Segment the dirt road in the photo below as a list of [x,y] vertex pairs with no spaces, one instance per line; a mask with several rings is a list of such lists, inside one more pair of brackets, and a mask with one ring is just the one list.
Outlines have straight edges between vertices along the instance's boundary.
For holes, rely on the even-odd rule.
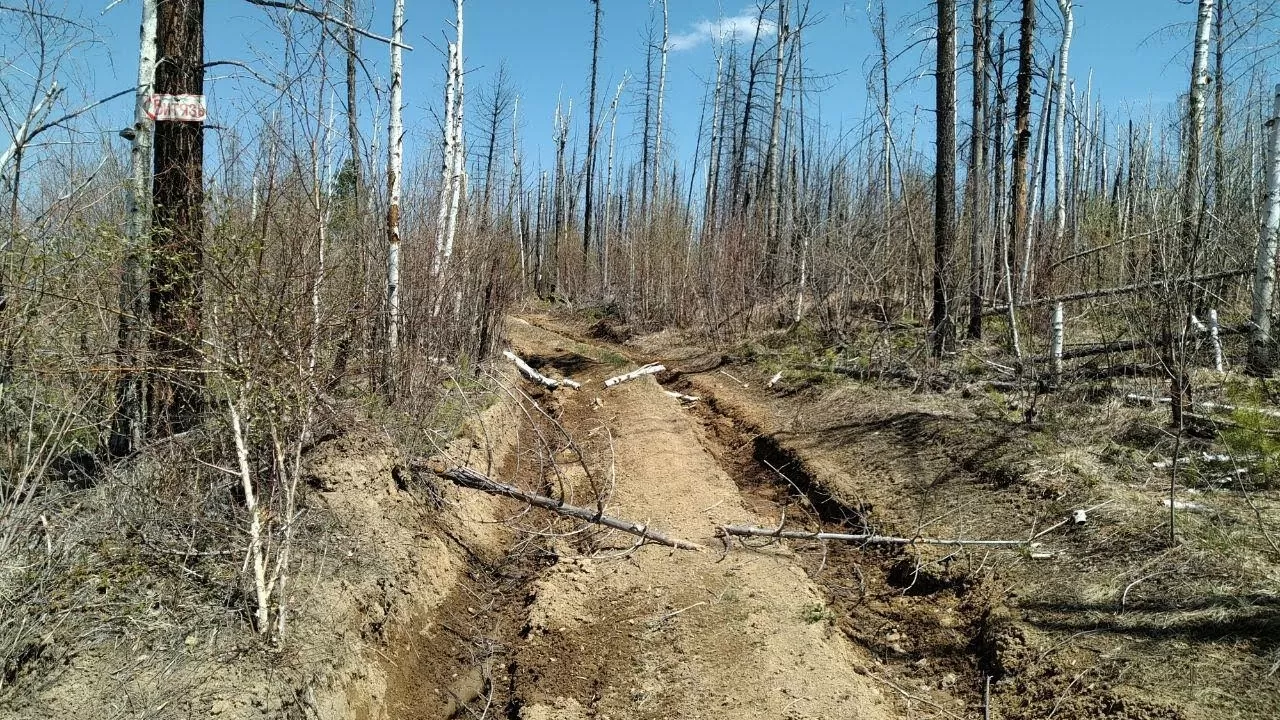
[[[651,376],[605,390],[601,382],[608,368],[599,365],[577,379],[588,383],[581,391],[562,392],[560,421],[574,437],[611,436],[611,466],[589,468],[597,478],[613,478],[608,513],[651,523],[654,528],[713,548],[703,554],[650,545],[632,549],[634,537],[620,534],[597,543],[589,556],[571,548],[533,584],[527,622],[510,678],[513,703],[526,720],[589,718],[889,718],[899,716],[884,687],[867,674],[871,659],[837,630],[816,586],[790,551],[779,545],[725,552],[713,529],[722,523],[777,523],[750,510],[733,479],[708,449],[705,429],[678,400],[663,393]],[[513,328],[513,345],[525,355],[564,355],[567,339],[524,323]],[[582,493],[586,472],[579,468],[576,492]]]

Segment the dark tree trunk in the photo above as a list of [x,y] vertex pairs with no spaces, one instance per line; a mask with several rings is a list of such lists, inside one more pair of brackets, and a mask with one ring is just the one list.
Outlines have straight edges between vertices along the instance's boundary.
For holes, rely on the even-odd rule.
[[740,134],[736,144],[731,189],[733,200],[744,216],[749,208],[751,195],[746,186],[745,175],[747,152],[754,98],[759,72],[757,61],[757,55],[764,16],[770,4],[765,2],[760,7],[750,53],[747,59],[748,75]]
[[1000,297],[1006,278],[1005,268],[1012,267],[1014,259],[1011,253],[1012,243],[1008,242],[1007,221],[1008,198],[1005,191],[1005,137],[1007,106],[1004,69],[1005,37],[1002,31],[999,36],[994,60],[995,108],[992,120],[994,132],[993,149],[993,161],[995,211],[993,261],[995,268],[994,297]]
[[[154,324],[148,340],[152,354],[150,432],[153,438],[187,430],[196,425],[201,407],[202,269],[203,208],[203,125],[197,122],[157,121],[154,145],[153,218],[149,310]],[[158,5],[156,92],[162,94],[202,94],[204,78],[203,0],[161,0]]]
[[353,203],[359,212],[363,195],[361,157],[360,159],[360,140],[358,126],[357,79],[358,46],[355,28],[355,0],[344,0],[344,20],[348,25],[345,37],[345,73],[347,112],[347,130],[350,158],[350,165],[353,175]]
[[955,0],[939,0],[936,76],[936,133],[935,220],[933,294],[931,329],[933,352],[938,357],[953,346],[955,331],[950,305],[956,225],[955,190],[955,160],[956,146],[955,107],[956,35],[955,18]]
[[971,229],[969,307],[969,321],[966,335],[971,339],[980,339],[982,332],[983,287],[985,278],[984,255],[985,231],[987,216],[986,185],[986,115],[988,42],[986,33],[989,0],[973,0],[972,29],[973,36],[972,65],[973,86],[972,101],[972,123],[968,180]]
[[1025,245],[1025,235],[1028,231],[1027,217],[1029,196],[1028,183],[1028,163],[1032,136],[1031,117],[1036,0],[1023,0],[1019,45],[1019,58],[1015,104],[1015,133],[1011,179],[1013,195],[1008,238],[1011,252]]
[[592,0],[594,7],[594,24],[589,98],[587,148],[585,175],[585,189],[583,231],[583,260],[585,268],[591,243],[593,226],[595,162],[597,133],[596,132],[596,118],[598,67],[601,24],[601,9],[600,0]]

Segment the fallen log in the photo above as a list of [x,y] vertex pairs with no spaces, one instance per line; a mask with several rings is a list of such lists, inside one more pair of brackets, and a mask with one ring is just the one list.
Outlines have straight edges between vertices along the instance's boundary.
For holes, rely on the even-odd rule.
[[462,487],[516,499],[537,507],[565,516],[608,527],[640,537],[642,541],[649,541],[678,549],[704,551],[704,547],[698,544],[669,536],[661,532],[652,530],[643,523],[606,516],[600,511],[568,505],[552,498],[531,493],[514,486],[496,481],[477,471],[463,466],[459,466],[436,473]]
[[638,369],[628,373],[610,378],[605,381],[605,386],[609,387],[650,374],[654,374],[666,371],[663,365],[655,363],[650,363]]
[[[1077,292],[1053,297],[1038,298],[1016,304],[1015,308],[1019,310],[1062,302],[1070,302],[1126,294],[1151,289],[1195,283],[1199,283],[1251,274],[1253,269],[1239,269],[1223,271],[1206,275],[1182,278]],[[989,308],[983,311],[983,315],[997,315],[1007,313],[1009,309],[1007,305]]]
[[[1148,342],[1137,340],[1121,340],[1101,344],[1085,346],[1063,351],[1060,356],[1060,360],[1068,360],[1113,353],[1129,352],[1149,346]],[[1055,359],[1053,355],[1033,357],[1032,361],[1038,363],[1044,363]]]
[[[1223,412],[1230,413],[1240,411],[1254,413],[1273,418],[1280,418],[1280,410],[1267,408],[1248,406],[1239,406],[1206,401],[1194,403],[1194,407],[1200,408],[1212,412]],[[1130,393],[1124,397],[1128,403],[1141,405],[1172,404],[1172,399],[1168,397],[1155,397]]]
[[753,526],[721,526],[717,529],[722,536],[735,536],[768,537],[788,539],[858,542],[866,544],[897,545],[922,545],[1018,547],[1039,545],[1025,540],[982,540],[926,538],[920,537],[912,538],[888,536],[872,534],[855,534],[786,530]]
[[666,390],[664,388],[663,392],[669,396],[679,400],[684,403],[690,403],[697,402],[701,398],[698,396],[693,396],[672,391]]
[[577,389],[581,387],[581,384],[569,379],[560,380],[556,380],[543,375],[535,370],[519,357],[510,351],[504,351],[503,355],[514,363],[521,372],[529,379],[539,383],[552,390],[556,389],[562,385]]

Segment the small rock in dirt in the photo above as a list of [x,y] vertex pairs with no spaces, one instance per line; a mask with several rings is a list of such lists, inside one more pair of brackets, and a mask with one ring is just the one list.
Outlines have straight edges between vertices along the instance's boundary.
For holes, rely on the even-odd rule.
[[228,700],[222,699],[214,701],[210,709],[210,715],[215,716],[224,714],[230,712],[234,709],[234,704]]
[[958,681],[958,677],[955,673],[947,672],[942,678],[939,684],[941,689],[946,689],[955,685]]

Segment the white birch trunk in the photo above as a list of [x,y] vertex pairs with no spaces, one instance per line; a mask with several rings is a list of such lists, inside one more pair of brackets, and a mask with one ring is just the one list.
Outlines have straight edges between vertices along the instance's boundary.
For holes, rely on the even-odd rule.
[[[1187,167],[1183,183],[1183,223],[1194,231],[1198,227],[1201,202],[1200,154],[1204,130],[1205,116],[1205,93],[1210,81],[1208,74],[1208,60],[1214,12],[1214,0],[1200,0],[1197,21],[1191,81],[1188,97]],[[1193,249],[1184,247],[1182,252],[1189,253]]]
[[660,64],[659,83],[656,101],[656,108],[652,181],[653,189],[653,201],[657,202],[657,192],[660,180],[661,161],[665,86],[668,64],[669,38],[669,25],[668,4],[667,0],[662,0],[663,16],[663,38],[660,53]]
[[1060,379],[1063,371],[1064,328],[1064,304],[1060,302],[1055,304],[1052,318],[1051,331],[1051,354],[1053,366],[1053,379],[1055,383]]
[[1221,340],[1219,316],[1216,308],[1210,308],[1208,311],[1209,331],[1214,353],[1215,368],[1216,372],[1221,373],[1225,372],[1223,350]]
[[389,201],[387,220],[388,250],[388,276],[387,373],[389,377],[393,374],[399,351],[400,311],[401,304],[400,287],[400,254],[401,246],[399,217],[402,191],[403,136],[402,105],[403,86],[402,81],[403,68],[402,51],[405,0],[395,0],[393,14],[393,39],[390,50],[391,76],[391,89],[388,131],[388,179]]
[[262,519],[253,485],[253,481],[248,452],[242,420],[236,402],[231,402],[229,406],[240,479],[245,500],[245,507],[250,520],[248,553],[244,564],[252,567],[256,602],[255,615],[256,627],[259,634],[266,634],[269,630],[270,594],[266,578],[266,560],[263,547],[262,528]]
[[[133,131],[130,154],[131,176],[127,197],[127,231],[129,246],[125,259],[120,294],[121,327],[120,342],[124,363],[134,367],[145,344],[145,317],[148,310],[147,281],[143,258],[150,226],[150,210],[152,159],[152,122],[144,110],[147,100],[153,90],[156,62],[157,0],[143,0],[139,40],[139,63]],[[119,396],[119,420],[113,430],[117,451],[137,449],[143,444],[145,423],[145,379],[140,373],[130,373],[121,380]]]
[[629,77],[625,74],[620,82],[611,105],[611,127],[610,131],[604,194],[604,216],[603,225],[599,230],[599,242],[601,258],[602,286],[607,295],[610,286],[609,243],[609,237],[612,224],[612,202],[611,197],[615,158],[617,121],[618,117],[618,108],[623,90]]
[[448,232],[454,184],[454,116],[456,105],[455,67],[457,50],[455,43],[448,43],[446,47],[446,78],[444,104],[445,108],[442,131],[441,170],[437,216],[436,245],[431,268],[432,281],[438,281],[443,264]]
[[1061,249],[1065,232],[1066,218],[1066,188],[1064,148],[1064,135],[1066,119],[1067,82],[1069,55],[1074,23],[1071,0],[1058,0],[1058,5],[1063,21],[1063,28],[1058,60],[1058,78],[1056,87],[1057,91],[1054,122],[1054,165],[1055,169],[1054,248]]
[[448,264],[452,254],[458,228],[460,207],[462,203],[466,185],[465,168],[465,141],[463,127],[464,117],[465,95],[463,61],[463,0],[455,0],[456,12],[456,41],[453,48],[452,84],[455,90],[454,106],[452,114],[451,141],[452,158],[451,173],[451,193],[448,212],[448,224],[445,236],[442,261],[444,265]]
[[1252,371],[1259,374],[1269,374],[1271,367],[1271,318],[1276,277],[1275,262],[1277,251],[1277,232],[1280,228],[1280,83],[1275,90],[1273,117],[1266,123],[1268,132],[1265,160],[1267,186],[1263,220],[1258,241],[1255,259],[1251,322],[1252,331],[1249,362]]
[[708,165],[705,198],[704,232],[708,232],[715,225],[716,207],[716,198],[719,180],[720,140],[720,131],[723,114],[721,110],[723,86],[723,58],[722,49],[717,45],[715,50],[716,68],[716,76],[712,101],[711,128],[708,157]]
[[621,383],[636,379],[645,375],[661,373],[665,371],[665,367],[660,364],[652,363],[628,373],[606,379],[604,383],[606,387],[612,387]]

